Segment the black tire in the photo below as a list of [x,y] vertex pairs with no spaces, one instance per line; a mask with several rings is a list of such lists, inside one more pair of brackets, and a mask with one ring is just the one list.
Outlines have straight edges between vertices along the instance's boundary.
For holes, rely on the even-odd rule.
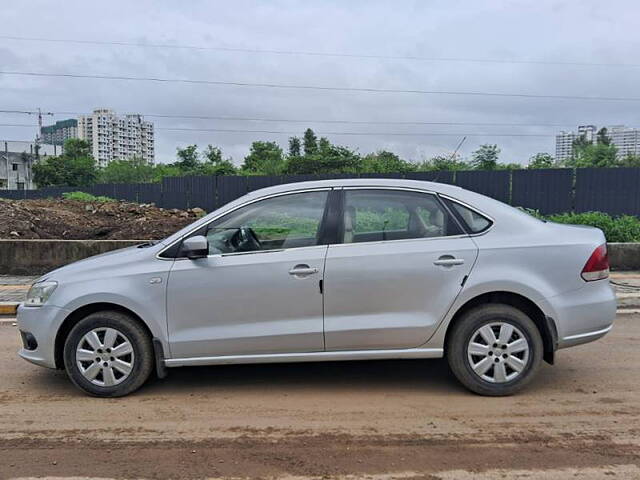
[[[73,383],[80,389],[90,395],[100,397],[118,397],[126,395],[138,389],[146,382],[154,367],[154,356],[151,338],[137,320],[123,313],[115,311],[101,311],[89,315],[78,322],[71,330],[64,344],[64,363],[67,374]],[[122,376],[117,384],[108,386],[97,385],[83,375],[76,359],[76,351],[81,341],[87,348],[87,345],[83,339],[85,335],[95,329],[108,328],[115,330],[126,338],[132,347],[133,356],[123,358],[130,359],[131,366],[130,373],[125,375],[115,369],[111,370]],[[100,377],[104,373],[99,373],[95,380],[100,382]],[[97,367],[103,363],[96,358]],[[92,365],[88,361],[85,365]]]
[[[487,396],[503,396],[512,395],[527,385],[534,377],[540,366],[543,355],[543,343],[539,330],[531,319],[520,310],[509,305],[499,304],[485,304],[474,308],[464,314],[455,324],[448,337],[446,348],[446,356],[451,369],[456,377],[466,388],[475,393]],[[528,344],[529,349],[525,366],[517,376],[511,380],[498,383],[487,381],[474,371],[471,362],[475,361],[476,357],[469,358],[467,348],[472,338],[481,327],[496,323],[501,322],[516,327],[524,336]],[[492,355],[491,360],[497,363],[505,361],[492,351],[488,355]],[[498,346],[496,350],[502,347]]]

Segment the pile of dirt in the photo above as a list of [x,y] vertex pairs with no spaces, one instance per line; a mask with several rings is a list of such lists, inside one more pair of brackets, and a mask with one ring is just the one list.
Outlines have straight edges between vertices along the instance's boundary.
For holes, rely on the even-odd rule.
[[88,203],[75,200],[58,199],[14,200],[0,199],[0,238],[23,239],[120,239],[161,239],[189,224],[205,213],[198,208],[188,210],[168,209],[159,208],[152,204],[140,204],[125,202]]

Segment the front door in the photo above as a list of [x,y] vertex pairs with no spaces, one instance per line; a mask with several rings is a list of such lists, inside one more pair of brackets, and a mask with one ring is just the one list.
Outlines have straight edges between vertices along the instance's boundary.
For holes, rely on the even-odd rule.
[[329,247],[326,263],[325,282],[325,341],[327,350],[398,349],[418,347],[428,340],[462,288],[463,280],[470,272],[477,256],[477,247],[471,238],[467,236],[435,195],[423,192],[382,189],[344,189],[343,242]]
[[196,234],[205,234],[209,242],[209,257],[200,259],[177,259],[169,275],[167,306],[170,348],[172,358],[205,357],[209,356],[323,351],[324,347],[323,328],[323,303],[321,290],[327,246],[323,242],[322,225],[328,194],[327,190],[292,193],[264,199],[239,208],[201,228]]

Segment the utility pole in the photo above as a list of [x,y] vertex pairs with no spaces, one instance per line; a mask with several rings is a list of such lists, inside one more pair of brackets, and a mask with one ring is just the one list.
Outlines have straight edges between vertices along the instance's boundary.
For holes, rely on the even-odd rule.
[[7,177],[6,186],[7,191],[9,188],[9,175],[10,177],[9,170],[9,165],[8,146],[8,142],[6,141],[4,142],[5,152],[6,174]]
[[460,148],[465,141],[467,137],[465,136],[464,136],[455,149],[452,154],[450,158],[450,160],[453,160],[455,157]]

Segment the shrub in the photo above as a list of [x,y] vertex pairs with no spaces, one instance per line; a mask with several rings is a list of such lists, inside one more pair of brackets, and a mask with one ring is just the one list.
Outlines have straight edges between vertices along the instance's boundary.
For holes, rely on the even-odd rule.
[[93,203],[100,203],[115,202],[116,200],[112,198],[104,196],[95,196],[91,194],[79,191],[73,192],[67,192],[62,194],[63,198],[67,200],[73,200],[82,202]]
[[586,212],[584,213],[566,213],[553,215],[545,217],[548,220],[556,223],[586,225],[600,228],[604,233],[608,242],[636,242],[640,241],[640,219],[634,216],[625,215],[617,217],[613,217],[605,213],[599,212]]

